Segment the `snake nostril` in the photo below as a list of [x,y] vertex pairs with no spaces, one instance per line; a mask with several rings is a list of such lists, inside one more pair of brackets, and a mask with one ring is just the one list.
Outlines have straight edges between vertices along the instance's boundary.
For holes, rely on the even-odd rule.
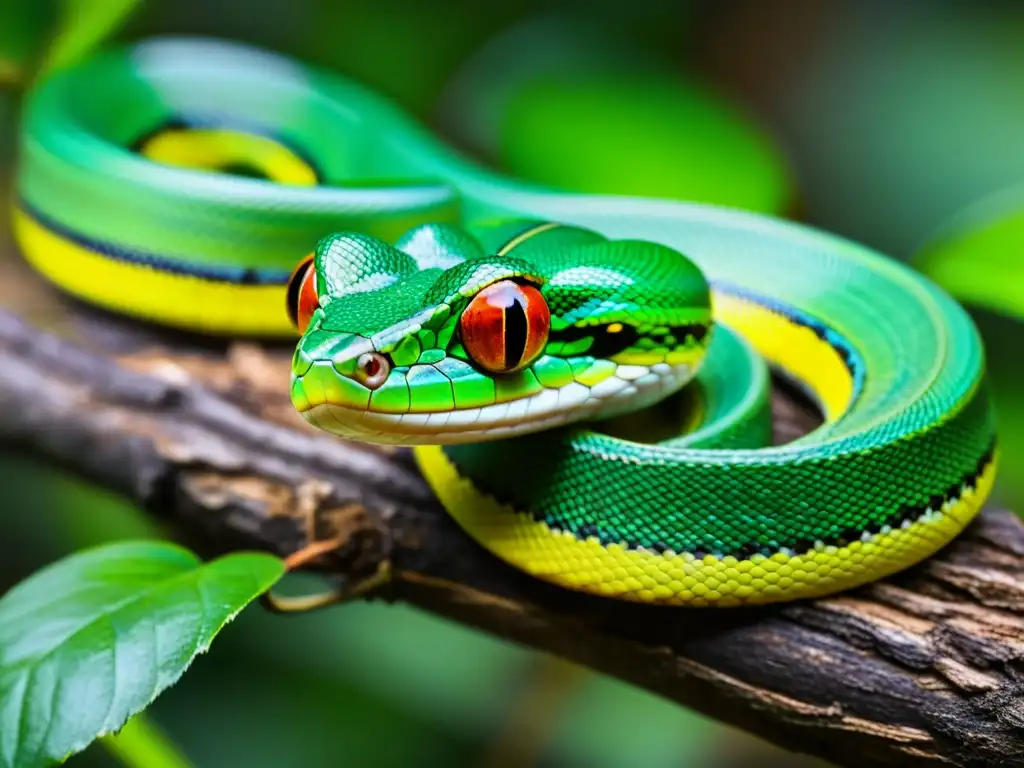
[[386,380],[390,372],[390,365],[386,357],[376,352],[369,352],[361,355],[357,361],[357,377],[363,385],[370,389],[375,389],[381,386]]

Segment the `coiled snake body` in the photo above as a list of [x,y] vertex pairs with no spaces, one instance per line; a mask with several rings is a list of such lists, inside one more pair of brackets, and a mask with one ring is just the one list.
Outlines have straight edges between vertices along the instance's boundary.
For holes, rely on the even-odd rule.
[[[529,573],[569,588],[633,601],[723,606],[816,596],[875,580],[927,557],[952,539],[979,510],[994,480],[996,454],[980,339],[967,314],[946,294],[904,267],[857,245],[801,226],[747,213],[674,202],[559,192],[514,181],[467,161],[371,92],[331,75],[246,46],[206,41],[158,40],[101,55],[48,79],[30,95],[24,117],[14,219],[16,234],[29,261],[54,284],[95,304],[167,325],[222,334],[284,336],[302,331],[293,360],[292,402],[315,427],[362,440],[415,445],[420,467],[447,510],[483,547]],[[789,444],[771,446],[768,365],[805,390],[822,409],[824,424]],[[658,440],[629,439],[630,415],[650,406],[681,431]]]

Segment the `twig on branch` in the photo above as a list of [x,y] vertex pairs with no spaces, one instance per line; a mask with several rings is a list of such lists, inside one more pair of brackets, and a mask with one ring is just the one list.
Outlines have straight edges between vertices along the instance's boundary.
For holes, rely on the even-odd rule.
[[[206,554],[241,548],[263,548],[286,556],[312,541],[339,537],[344,545],[317,561],[318,567],[351,588],[389,567],[391,578],[374,596],[408,603],[621,678],[783,746],[851,766],[873,764],[1024,765],[1024,526],[1009,512],[989,509],[960,539],[927,563],[882,582],[833,598],[760,609],[718,611],[650,608],[582,596],[531,579],[493,558],[466,536],[435,502],[404,449],[387,450],[344,442],[306,427],[287,402],[289,348],[238,343],[218,346],[111,318],[58,297],[15,259],[0,262],[0,437],[70,466],[102,485],[119,491],[164,520]],[[806,431],[809,417],[783,395],[776,396],[777,433],[782,439]]]

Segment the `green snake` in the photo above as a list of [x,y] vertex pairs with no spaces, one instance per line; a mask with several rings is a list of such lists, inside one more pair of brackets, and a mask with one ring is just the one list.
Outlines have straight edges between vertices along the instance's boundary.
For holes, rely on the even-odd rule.
[[[558,191],[514,180],[463,157],[379,95],[339,77],[247,46],[200,40],[157,40],[103,53],[46,79],[31,93],[24,111],[14,213],[15,233],[29,262],[55,285],[91,303],[164,325],[225,335],[299,336],[292,364],[291,400],[308,422],[325,431],[367,442],[414,445],[420,468],[445,508],[482,547],[522,570],[570,589],[632,601],[695,606],[763,603],[831,593],[877,579],[922,560],[949,542],[977,513],[992,486],[997,458],[982,344],[968,314],[942,290],[902,265],[843,239],[770,217],[698,204]],[[806,436],[772,445],[769,370],[803,390],[819,406],[825,421]],[[643,418],[675,431],[654,437],[629,428]]]

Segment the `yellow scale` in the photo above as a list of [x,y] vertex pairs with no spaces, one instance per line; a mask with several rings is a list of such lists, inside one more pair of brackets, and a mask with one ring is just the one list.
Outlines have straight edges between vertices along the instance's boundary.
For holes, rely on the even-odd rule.
[[[284,309],[285,286],[237,284],[188,275],[167,274],[140,265],[115,260],[51,231],[19,207],[13,212],[13,227],[27,260],[54,284],[108,309],[124,312],[133,305],[132,298],[143,294],[149,297],[147,309],[136,316],[200,332],[214,328],[221,332],[294,337],[295,332]],[[174,127],[154,134],[139,148],[140,153],[163,164],[221,173],[232,166],[250,167],[274,183],[295,186],[315,186],[318,182],[316,170],[292,150],[268,137],[233,130]]]
[[[877,579],[929,554],[953,539],[988,495],[996,472],[997,456],[983,469],[974,488],[966,488],[961,498],[950,501],[927,522],[919,521],[841,546],[822,545],[793,557],[781,552],[768,557],[758,554],[746,559],[708,555],[698,560],[692,554],[661,553],[628,548],[622,544],[602,545],[595,536],[582,540],[569,531],[552,531],[547,525],[480,492],[470,481],[459,474],[439,446],[423,446],[416,449],[417,461],[443,505],[473,537],[485,542],[491,551],[533,574],[568,587],[633,601],[696,606],[731,606],[815,596]],[[751,302],[723,294],[715,294],[715,317],[745,337],[766,360],[807,383],[829,422],[839,418],[849,405],[853,394],[853,379],[840,353],[810,329]],[[886,573],[865,573],[864,558],[882,551],[893,565]]]

